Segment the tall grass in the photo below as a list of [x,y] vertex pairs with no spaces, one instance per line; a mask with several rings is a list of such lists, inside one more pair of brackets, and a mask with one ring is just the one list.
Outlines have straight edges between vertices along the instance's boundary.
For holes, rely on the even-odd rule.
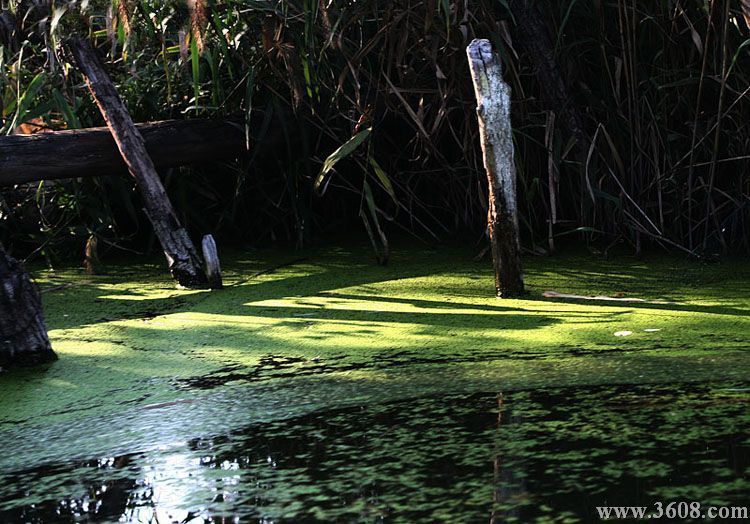
[[[18,124],[38,117],[52,127],[82,127],[102,122],[59,43],[72,31],[88,34],[102,52],[126,102],[137,120],[245,115],[249,152],[210,168],[183,169],[163,174],[169,190],[193,232],[210,231],[254,245],[285,239],[301,245],[320,233],[355,227],[372,240],[381,258],[387,258],[388,238],[400,229],[427,241],[469,231],[482,242],[486,200],[471,86],[463,49],[473,37],[489,37],[504,58],[506,80],[512,85],[524,248],[542,253],[575,238],[603,250],[624,242],[637,251],[653,245],[701,256],[748,249],[749,77],[750,34],[740,1],[569,0],[546,3],[542,13],[573,104],[581,110],[589,149],[583,157],[574,153],[577,146],[545,102],[544,85],[517,40],[519,28],[505,2],[428,0],[395,2],[320,0],[249,1],[245,0],[95,1],[84,2],[4,2],[1,76],[3,133],[11,133]],[[95,232],[113,244],[135,234],[133,243],[143,245],[147,229],[129,181],[104,178],[2,190],[0,223],[4,239],[20,245],[53,247]]]

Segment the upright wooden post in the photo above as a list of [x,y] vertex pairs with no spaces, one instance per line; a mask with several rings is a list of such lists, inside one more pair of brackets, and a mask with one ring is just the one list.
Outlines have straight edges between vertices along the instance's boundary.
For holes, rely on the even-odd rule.
[[120,98],[99,57],[88,41],[76,36],[66,40],[66,45],[72,54],[115,141],[122,157],[137,185],[144,202],[144,209],[154,228],[155,233],[165,253],[172,275],[179,284],[189,288],[206,284],[206,276],[203,271],[200,258],[185,229],[181,226],[152,161],[147,152],[143,138],[135,126],[124,104]]
[[477,111],[484,164],[488,180],[489,203],[488,208],[488,228],[495,274],[496,295],[503,298],[524,294],[516,202],[516,176],[514,160],[514,149],[510,116],[510,87],[502,81],[501,62],[487,39],[475,39],[466,48],[477,101]]
[[205,261],[209,287],[212,289],[222,289],[223,287],[222,277],[219,258],[215,241],[212,235],[208,234],[202,238],[202,246],[203,256]]

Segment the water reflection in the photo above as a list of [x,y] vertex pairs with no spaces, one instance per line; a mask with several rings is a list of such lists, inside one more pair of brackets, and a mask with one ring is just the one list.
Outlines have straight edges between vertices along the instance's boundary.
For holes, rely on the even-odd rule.
[[160,450],[69,464],[57,464],[5,474],[0,489],[0,522],[78,522],[82,521],[167,522],[407,521],[412,522],[561,522],[592,521],[596,505],[647,505],[655,501],[695,500],[707,504],[745,504],[750,487],[749,391],[745,386],[694,385],[575,388],[427,397],[327,411],[250,426],[224,435],[217,426],[216,437],[196,439]]

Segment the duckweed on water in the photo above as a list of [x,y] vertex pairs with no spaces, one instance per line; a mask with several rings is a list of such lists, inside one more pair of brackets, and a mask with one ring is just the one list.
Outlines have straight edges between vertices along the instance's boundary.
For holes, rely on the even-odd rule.
[[727,395],[727,386],[694,385],[631,386],[545,389],[493,394],[476,393],[431,396],[317,412],[298,417],[253,425],[210,438],[195,438],[168,452],[133,453],[110,458],[24,470],[6,478],[5,499],[0,502],[0,517],[12,521],[48,522],[113,519],[121,517],[138,522],[181,520],[187,513],[214,523],[231,516],[253,521],[319,521],[482,522],[494,517],[496,522],[588,522],[596,520],[595,505],[651,505],[654,501],[695,500],[717,505],[744,505],[750,486],[750,417],[747,410],[748,395]]
[[[736,440],[748,427],[746,394],[729,398],[710,385],[677,386],[673,383],[745,384],[748,377],[749,264],[741,262],[701,265],[674,259],[604,261],[578,256],[526,260],[529,295],[522,300],[496,300],[492,295],[492,276],[486,263],[473,262],[465,250],[396,253],[391,267],[374,266],[361,253],[336,250],[291,254],[225,256],[227,289],[220,292],[176,290],[157,266],[109,267],[110,276],[87,277],[76,270],[38,271],[52,342],[61,359],[45,369],[1,374],[0,435],[16,452],[0,456],[0,507],[15,519],[57,510],[69,516],[164,511],[243,516],[447,520],[451,517],[502,515],[502,519],[584,518],[594,506],[568,502],[571,493],[590,493],[588,501],[612,500],[615,480],[636,486],[619,500],[697,496],[694,500],[737,500],[737,493],[747,492],[747,441]],[[646,303],[544,299],[545,290],[577,295],[643,298]],[[701,440],[715,444],[717,450],[706,455],[694,451]],[[496,394],[502,390],[506,407],[498,426]],[[739,462],[722,454],[728,442],[739,452]],[[714,479],[704,485],[690,471],[702,472]],[[552,479],[562,471],[565,477],[554,490]],[[601,388],[597,384],[631,384],[623,388]],[[493,473],[493,456],[505,466]],[[675,454],[659,454],[671,445]]]

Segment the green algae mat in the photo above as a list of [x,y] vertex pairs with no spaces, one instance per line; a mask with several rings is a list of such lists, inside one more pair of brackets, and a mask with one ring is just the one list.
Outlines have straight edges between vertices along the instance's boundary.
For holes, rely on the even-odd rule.
[[374,266],[366,249],[329,248],[306,252],[255,252],[224,255],[226,290],[177,291],[158,263],[109,266],[107,276],[89,276],[76,269],[37,272],[53,345],[61,360],[43,369],[0,374],[0,436],[6,447],[0,458],[0,522],[220,522],[231,519],[243,522],[595,522],[595,506],[681,501],[718,505],[747,505],[750,492],[750,322],[750,263],[736,259],[707,265],[676,258],[602,260],[585,255],[525,259],[528,295],[521,300],[496,300],[489,264],[472,260],[470,250],[449,248],[396,251],[389,267]]

